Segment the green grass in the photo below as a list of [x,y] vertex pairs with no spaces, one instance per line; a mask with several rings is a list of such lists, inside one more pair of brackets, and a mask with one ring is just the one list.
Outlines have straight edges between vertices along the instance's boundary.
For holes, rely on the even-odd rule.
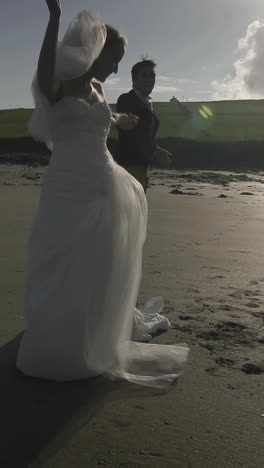
[[[154,103],[154,109],[160,121],[160,128],[157,135],[158,138],[172,138],[179,137],[203,141],[219,141],[264,140],[264,100],[256,100],[254,101],[240,101],[196,102],[184,103],[186,111],[182,110],[176,103],[172,103],[164,102]],[[20,137],[28,135],[26,125],[28,119],[32,111],[31,109],[11,109],[9,110],[0,110],[0,137]],[[210,110],[207,118],[201,115],[200,111],[205,104]],[[112,129],[109,136],[116,139],[116,131]],[[114,111],[115,107],[113,104],[112,108]]]
[[0,138],[22,137],[28,135],[26,125],[27,125],[27,121],[32,113],[32,109],[12,109],[8,110],[0,110]]
[[[201,141],[210,140],[208,141],[255,140],[264,140],[264,103],[261,99],[260,101],[233,101],[202,103],[184,103],[185,107],[191,113],[186,116],[176,103],[154,103],[155,111],[160,120],[160,128],[157,137],[161,138],[176,137],[188,138]],[[207,106],[210,110],[212,114],[205,118],[198,112],[202,110],[202,106]]]

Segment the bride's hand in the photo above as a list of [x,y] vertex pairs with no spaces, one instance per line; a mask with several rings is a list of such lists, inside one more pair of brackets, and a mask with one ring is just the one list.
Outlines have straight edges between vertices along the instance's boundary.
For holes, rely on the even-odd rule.
[[121,130],[130,130],[134,128],[138,125],[139,121],[139,118],[133,114],[129,113],[127,114],[118,114],[118,118],[116,124]]
[[61,9],[60,0],[46,0],[47,5],[50,13],[50,16],[54,17],[55,16],[60,16],[61,14]]

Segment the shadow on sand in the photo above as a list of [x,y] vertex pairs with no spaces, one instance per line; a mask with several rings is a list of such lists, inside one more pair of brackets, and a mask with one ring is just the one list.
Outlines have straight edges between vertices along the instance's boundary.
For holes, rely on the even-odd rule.
[[80,381],[64,383],[58,383],[24,376],[15,367],[17,353],[22,334],[20,334],[0,349],[1,389],[0,407],[1,429],[0,468],[39,468],[70,439],[73,434],[88,423],[106,403],[108,399],[114,400],[163,395],[169,391],[135,385],[128,382],[112,382],[102,377],[93,378],[86,381]]
[[16,338],[0,349],[1,389],[0,410],[1,430],[0,466],[4,468],[25,468],[38,459],[37,465],[39,466],[54,453],[64,440],[94,417],[106,396],[115,388],[117,384],[100,377],[82,381],[66,383],[56,383],[34,378],[26,377],[15,368],[17,351],[22,334],[19,334]]

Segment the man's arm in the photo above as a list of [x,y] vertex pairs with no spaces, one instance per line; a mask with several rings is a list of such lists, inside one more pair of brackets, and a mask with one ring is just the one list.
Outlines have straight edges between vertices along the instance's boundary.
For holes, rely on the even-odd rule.
[[112,113],[112,123],[118,128],[122,130],[130,130],[134,128],[138,125],[139,119],[138,117],[130,113]]

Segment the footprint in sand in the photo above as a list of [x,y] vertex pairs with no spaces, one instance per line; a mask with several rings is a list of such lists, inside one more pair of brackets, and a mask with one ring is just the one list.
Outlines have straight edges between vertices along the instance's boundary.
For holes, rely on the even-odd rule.
[[209,373],[208,374],[213,376],[218,375],[217,372],[217,368],[212,367],[212,368],[205,369],[205,372]]
[[200,268],[204,269],[213,270],[217,270],[230,273],[231,270],[227,269],[220,268],[218,267],[213,267],[203,266]]
[[199,290],[195,288],[190,287],[186,289],[188,290],[187,291],[191,293],[198,294],[200,294],[200,290]]
[[211,331],[204,331],[200,332],[196,335],[199,339],[200,338],[207,340],[216,340],[220,339],[220,333],[214,330],[209,330]]
[[[255,296],[263,296],[262,291],[258,289],[259,290],[245,290],[244,292],[245,296],[249,296],[247,297],[251,296],[254,300]],[[258,300],[257,298],[256,300]]]
[[193,320],[197,318],[195,317],[193,317],[189,315],[179,315],[179,319],[185,321],[189,320]]
[[231,311],[236,309],[235,308],[229,305],[224,304],[222,305],[218,307],[217,306],[217,310]]
[[261,307],[259,306],[261,305],[256,302],[250,302],[246,304],[245,303],[246,307],[252,308],[256,308]]
[[239,291],[235,291],[237,292],[234,292],[230,294],[229,293],[229,297],[236,299],[241,299],[239,300],[243,299],[244,294],[242,293],[244,292]]
[[218,323],[217,323],[216,327],[223,332],[229,332],[235,330],[245,330],[246,328],[245,326],[239,323],[230,321],[223,321]]
[[227,388],[231,390],[238,390],[239,388],[239,386],[236,386],[231,384],[227,384]]
[[193,330],[190,326],[181,326],[177,324],[173,323],[171,329],[179,331],[186,333],[188,333],[192,334]]
[[259,282],[264,282],[264,277],[260,277],[262,278],[259,278]]
[[215,350],[214,346],[208,343],[198,343],[200,347],[202,347],[210,351],[215,351]]
[[228,252],[233,253],[242,253],[243,255],[243,253],[247,254],[252,253],[250,251],[242,250],[228,250]]
[[237,322],[229,321],[221,321],[216,324],[213,329],[200,330],[196,335],[197,340],[201,339],[207,341],[212,341],[216,342],[218,348],[224,346],[224,348],[229,347],[245,346],[251,348],[257,346],[257,341],[258,337],[256,333],[242,324]]
[[229,368],[234,366],[235,362],[234,360],[227,358],[221,357],[219,357],[215,359],[215,361],[218,365],[226,367],[230,367]]
[[264,319],[264,312],[252,312],[252,314],[254,317]]
[[169,300],[164,300],[164,307],[163,312],[166,313],[166,314],[174,311],[174,309]]

